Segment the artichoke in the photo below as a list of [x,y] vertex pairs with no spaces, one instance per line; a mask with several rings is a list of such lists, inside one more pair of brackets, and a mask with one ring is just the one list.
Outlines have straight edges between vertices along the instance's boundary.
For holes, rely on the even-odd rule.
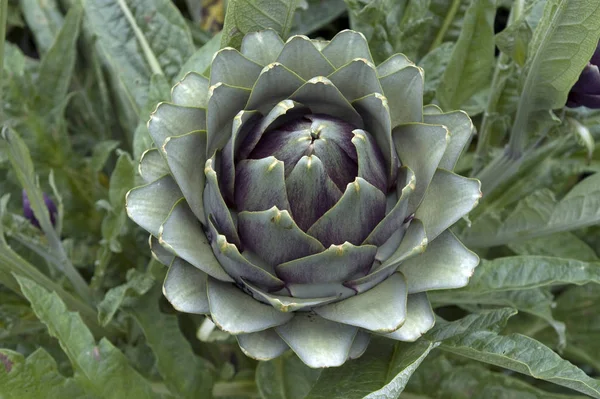
[[[39,229],[42,229],[37,218],[36,218],[33,210],[28,196],[24,188],[22,191],[22,197],[23,215],[31,224]],[[55,204],[49,196],[45,192],[43,194],[44,203],[49,213],[50,219],[53,226],[56,226],[56,219],[58,214],[58,210]]]
[[585,106],[589,108],[598,109],[600,108],[600,42],[588,63],[584,68],[577,81],[571,89],[568,95],[566,106],[574,108],[581,106]]
[[423,71],[399,53],[375,67],[364,35],[346,29],[327,42],[296,35],[285,42],[272,30],[246,34],[240,50],[225,47],[213,57],[209,79],[191,71],[172,89],[172,102],[159,104],[147,125],[156,147],[145,151],[139,164],[140,174],[147,184],[129,191],[126,202],[129,217],[150,233],[151,253],[169,268],[163,287],[164,295],[178,311],[207,315],[221,329],[235,336],[245,355],[262,360],[276,358],[290,347],[309,367],[333,367],[360,356],[366,349],[372,333],[403,341],[414,341],[434,325],[434,316],[425,291],[464,287],[480,260],[447,229],[470,211],[481,197],[480,183],[451,172],[473,132],[473,124],[463,111],[444,113],[436,106],[423,106]]

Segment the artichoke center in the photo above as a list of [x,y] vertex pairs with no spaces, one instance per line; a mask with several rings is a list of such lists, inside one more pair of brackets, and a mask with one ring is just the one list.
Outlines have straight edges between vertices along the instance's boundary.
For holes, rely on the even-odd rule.
[[347,184],[353,182],[358,173],[357,152],[351,140],[355,136],[352,132],[357,127],[338,118],[320,114],[309,114],[290,121],[264,134],[248,157],[250,159],[260,159],[272,156],[284,163],[286,177],[288,177],[298,162],[305,156],[315,156],[322,162],[326,173],[340,191],[344,191]]
[[[295,118],[268,131],[263,134],[247,157],[248,160],[260,160],[272,157],[283,163],[283,174],[285,194],[290,211],[298,225],[305,231],[340,199],[348,184],[354,182],[358,174],[358,157],[356,148],[352,141],[356,126],[337,118],[321,114],[309,114]],[[286,205],[266,195],[261,208],[268,209],[273,206],[280,207]],[[243,204],[238,203],[238,211],[243,211]],[[245,182],[236,180],[236,188]],[[239,159],[237,167],[246,160]]]

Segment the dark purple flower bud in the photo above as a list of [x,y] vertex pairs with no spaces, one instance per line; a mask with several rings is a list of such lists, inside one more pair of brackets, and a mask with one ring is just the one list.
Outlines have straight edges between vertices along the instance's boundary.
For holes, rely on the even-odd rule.
[[600,42],[594,54],[582,72],[578,80],[572,88],[568,96],[566,106],[572,108],[581,106],[585,106],[589,108],[600,109]]
[[[22,193],[23,213],[24,217],[30,221],[35,227],[40,228],[39,222],[35,216],[32,208],[31,207],[30,201],[25,190],[23,190]],[[49,212],[52,225],[55,226],[57,212],[58,214],[57,208],[53,201],[44,193],[43,195],[45,204]]]

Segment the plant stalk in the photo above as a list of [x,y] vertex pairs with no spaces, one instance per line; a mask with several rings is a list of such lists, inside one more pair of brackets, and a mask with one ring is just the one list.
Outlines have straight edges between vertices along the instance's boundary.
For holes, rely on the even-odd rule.
[[460,5],[461,1],[459,0],[453,0],[453,1],[440,29],[437,34],[434,40],[429,49],[429,53],[436,48],[441,44],[446,33],[455,17]]
[[[483,114],[482,122],[480,126],[478,139],[475,152],[472,175],[478,173],[482,168],[487,148],[489,144],[490,134],[490,117],[495,114],[497,105],[502,93],[503,88],[499,87],[501,74],[504,71],[509,67],[510,58],[506,53],[501,53],[498,58],[494,71],[491,86],[492,90]],[[524,5],[522,0],[516,0],[511,10],[508,21],[507,27],[519,20],[523,12]]]

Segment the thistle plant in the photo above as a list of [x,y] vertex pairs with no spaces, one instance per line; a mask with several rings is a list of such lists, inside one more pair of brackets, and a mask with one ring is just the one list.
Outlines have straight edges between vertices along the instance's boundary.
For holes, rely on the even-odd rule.
[[278,0],[176,1],[170,0],[0,0],[0,63],[0,398],[276,399],[521,398],[567,398],[571,392],[600,399],[600,305],[600,105],[600,3],[596,0],[454,0],[450,1]]
[[159,104],[147,124],[156,148],[146,151],[140,161],[140,174],[147,184],[128,192],[126,205],[129,217],[149,232],[154,255],[170,268],[162,291],[177,310],[208,315],[220,329],[235,335],[243,352],[258,360],[270,360],[290,348],[310,367],[331,367],[360,356],[368,346],[371,332],[402,341],[414,341],[434,325],[434,315],[426,295],[427,290],[465,287],[479,260],[447,229],[472,209],[480,198],[479,182],[451,173],[456,161],[474,133],[469,115],[460,111],[444,113],[436,106],[423,106],[423,71],[399,53],[375,67],[365,37],[356,31],[342,31],[329,42],[311,40],[304,36],[294,36],[285,42],[272,30],[246,34],[240,50],[224,48],[214,55],[209,79],[193,71],[173,88],[171,102]]

